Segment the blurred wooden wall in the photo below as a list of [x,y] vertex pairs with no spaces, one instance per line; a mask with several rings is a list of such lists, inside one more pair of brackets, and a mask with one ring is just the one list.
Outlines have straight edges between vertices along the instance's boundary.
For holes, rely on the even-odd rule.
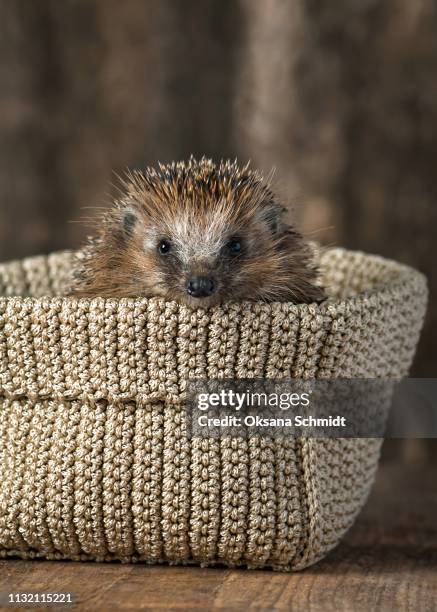
[[[115,172],[194,154],[250,160],[267,172],[275,166],[277,187],[287,201],[295,203],[295,213],[305,231],[324,242],[378,253],[415,265],[429,276],[431,288],[437,287],[437,269],[434,265],[437,216],[437,14],[434,0],[261,0],[207,1],[129,0],[0,0],[0,258],[7,259],[79,245],[85,234],[83,225],[70,222],[96,213],[82,208],[108,205]],[[433,297],[414,372],[417,376],[434,376],[436,368],[437,306]]]

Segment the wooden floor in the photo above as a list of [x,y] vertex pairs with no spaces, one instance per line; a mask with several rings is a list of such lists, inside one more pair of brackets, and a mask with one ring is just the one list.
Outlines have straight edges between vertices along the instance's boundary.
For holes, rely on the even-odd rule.
[[286,574],[263,571],[134,566],[103,564],[7,560],[0,562],[0,591],[56,591],[75,593],[77,603],[66,608],[74,611],[143,610],[293,610],[358,612],[408,610],[423,612],[437,610],[437,481],[435,468],[410,468],[387,465],[381,469],[373,492],[365,510],[342,544],[319,564],[300,573]]

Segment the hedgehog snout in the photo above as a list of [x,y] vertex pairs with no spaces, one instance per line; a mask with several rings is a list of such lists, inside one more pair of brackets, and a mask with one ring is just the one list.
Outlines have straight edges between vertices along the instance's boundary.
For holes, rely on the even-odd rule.
[[192,276],[188,281],[186,288],[187,293],[192,297],[197,298],[203,298],[211,296],[216,290],[217,284],[214,278],[205,276]]

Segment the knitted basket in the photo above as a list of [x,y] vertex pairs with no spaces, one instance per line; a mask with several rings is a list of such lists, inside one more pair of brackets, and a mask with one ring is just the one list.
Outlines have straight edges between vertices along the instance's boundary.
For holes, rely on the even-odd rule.
[[0,265],[0,335],[0,555],[57,559],[139,561],[299,569],[314,563],[335,546],[356,517],[367,496],[376,471],[381,439],[228,438],[189,439],[186,434],[183,404],[186,381],[193,378],[274,378],[397,377],[406,375],[412,360],[426,307],[427,287],[422,275],[408,267],[378,257],[332,248],[320,257],[331,299],[320,305],[246,303],[196,310],[160,299],[79,299],[58,297],[69,283],[73,253],[61,253]]

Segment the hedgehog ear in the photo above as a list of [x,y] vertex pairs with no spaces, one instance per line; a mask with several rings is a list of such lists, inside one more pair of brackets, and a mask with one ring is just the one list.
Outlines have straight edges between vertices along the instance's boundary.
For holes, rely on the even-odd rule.
[[131,208],[126,208],[122,213],[122,226],[124,234],[129,237],[133,236],[133,231],[138,220],[136,215]]
[[280,231],[283,225],[282,219],[282,215],[285,209],[280,205],[275,202],[269,202],[265,207],[263,211],[263,219],[267,224],[270,230],[273,235],[277,235]]

